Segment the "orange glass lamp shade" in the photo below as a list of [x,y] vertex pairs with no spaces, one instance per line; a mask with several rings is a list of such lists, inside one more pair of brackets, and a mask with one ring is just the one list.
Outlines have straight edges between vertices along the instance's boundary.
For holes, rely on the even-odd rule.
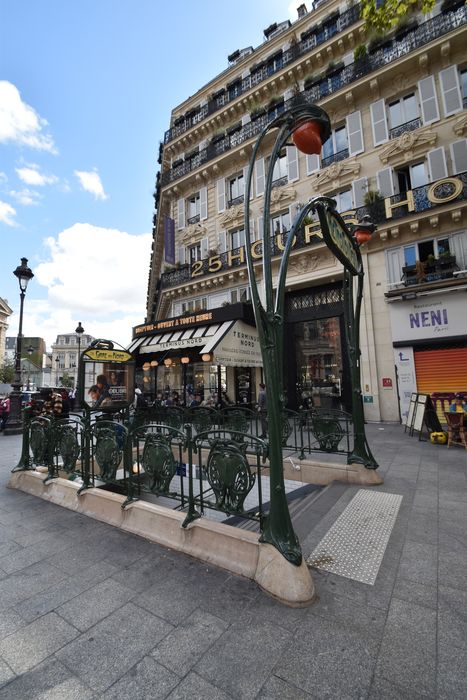
[[372,232],[368,231],[369,230],[361,229],[357,228],[354,233],[354,235],[356,242],[360,245],[367,242],[371,240],[372,236]]
[[319,121],[315,120],[308,120],[302,123],[292,132],[292,140],[299,151],[308,155],[314,154],[318,155],[321,153],[322,147],[321,125]]

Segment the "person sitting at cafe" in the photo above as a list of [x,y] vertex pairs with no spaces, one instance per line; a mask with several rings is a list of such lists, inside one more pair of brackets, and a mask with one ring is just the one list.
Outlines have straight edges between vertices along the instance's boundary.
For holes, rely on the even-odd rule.
[[450,405],[449,412],[454,413],[467,413],[467,404],[461,394],[456,394]]
[[41,411],[41,415],[49,417],[59,418],[62,417],[63,407],[63,402],[62,395],[58,391],[54,391],[50,388],[45,390],[42,394],[44,399],[44,402]]

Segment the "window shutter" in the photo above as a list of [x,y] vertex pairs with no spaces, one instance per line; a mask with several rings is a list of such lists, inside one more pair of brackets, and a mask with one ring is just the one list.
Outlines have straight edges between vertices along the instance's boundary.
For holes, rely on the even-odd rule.
[[185,246],[179,246],[178,251],[178,262],[182,265],[186,264],[185,263],[185,261],[186,251]]
[[349,149],[349,155],[355,155],[364,152],[363,132],[362,129],[361,114],[359,110],[347,116],[346,120]]
[[352,182],[352,186],[353,202],[355,208],[358,208],[364,206],[364,198],[368,190],[368,183],[366,177],[362,177]]
[[373,134],[374,146],[376,146],[388,140],[388,130],[387,125],[385,103],[384,98],[375,102],[370,105],[371,117]]
[[460,234],[453,235],[450,239],[450,245],[451,251],[456,257],[456,263],[460,269],[466,269],[467,265],[467,232],[465,231]]
[[184,198],[180,198],[179,200],[178,198],[178,230],[183,229],[185,226],[185,202]]
[[393,178],[392,169],[393,168],[389,167],[377,172],[377,177],[378,189],[383,197],[388,197],[394,195],[394,185]]
[[428,158],[429,178],[431,182],[448,177],[446,161],[445,152],[443,147],[439,147],[428,152],[427,156]]
[[392,285],[400,283],[402,275],[402,268],[404,264],[404,260],[402,248],[397,248],[391,249],[386,252],[386,262],[388,283]]
[[258,218],[258,230],[256,238],[256,240],[263,240],[263,217],[261,216],[259,217]]
[[200,220],[204,220],[208,218],[208,214],[207,193],[207,187],[203,187],[200,191]]
[[446,117],[451,115],[463,109],[463,104],[459,82],[457,66],[450,66],[450,67],[440,72],[439,77],[441,86],[444,112]]
[[433,76],[429,76],[418,82],[422,118],[423,124],[430,124],[436,121],[440,118],[434,78]]
[[222,179],[217,180],[216,187],[217,191],[217,195],[218,213],[225,212],[225,181],[222,177]]
[[201,240],[201,259],[203,259],[207,258],[209,246],[209,241],[207,237],[202,239]]
[[315,154],[311,155],[306,155],[306,175],[310,175],[316,172],[320,169],[320,159],[318,155]]
[[467,171],[467,139],[463,139],[454,142],[450,144],[451,151],[451,155],[453,167],[453,173],[454,175],[465,172]]
[[287,146],[286,149],[287,169],[288,181],[291,182],[295,181],[299,179],[299,171],[298,154],[296,146]]
[[226,231],[220,231],[218,235],[218,239],[219,243],[218,246],[218,250],[219,254],[225,253],[227,249],[227,244]]
[[256,196],[264,195],[265,181],[265,169],[264,158],[260,158],[256,160],[255,167],[255,178],[256,192]]

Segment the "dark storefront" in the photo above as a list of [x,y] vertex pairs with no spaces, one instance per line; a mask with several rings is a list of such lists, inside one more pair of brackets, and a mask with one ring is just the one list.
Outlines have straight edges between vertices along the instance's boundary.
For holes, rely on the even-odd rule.
[[289,407],[295,409],[301,406],[314,406],[324,408],[342,408],[350,411],[351,401],[350,375],[345,349],[343,295],[342,283],[310,288],[289,293],[286,298],[285,356],[286,364],[284,369],[288,403]]

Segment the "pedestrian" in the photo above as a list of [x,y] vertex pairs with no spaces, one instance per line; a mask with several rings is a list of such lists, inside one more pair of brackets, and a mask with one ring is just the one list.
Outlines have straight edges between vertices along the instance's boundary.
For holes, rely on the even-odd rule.
[[69,392],[68,396],[70,405],[70,411],[74,411],[76,396],[76,388],[73,387]]
[[41,414],[47,417],[61,418],[62,414],[62,406],[63,402],[62,397],[60,393],[49,388],[44,390],[43,394],[44,398],[44,403],[42,407]]
[[260,415],[261,429],[261,433],[260,438],[264,440],[267,436],[268,429],[267,418],[267,404],[266,387],[264,383],[259,383],[258,402],[258,410]]
[[467,404],[461,394],[456,394],[449,407],[449,412],[454,413],[463,413],[467,412]]
[[9,396],[7,396],[1,400],[0,405],[0,431],[3,431],[6,426],[10,413],[10,400]]
[[141,390],[138,386],[135,389],[135,394],[133,403],[133,407],[136,409],[147,408],[148,404],[146,399],[143,395]]

